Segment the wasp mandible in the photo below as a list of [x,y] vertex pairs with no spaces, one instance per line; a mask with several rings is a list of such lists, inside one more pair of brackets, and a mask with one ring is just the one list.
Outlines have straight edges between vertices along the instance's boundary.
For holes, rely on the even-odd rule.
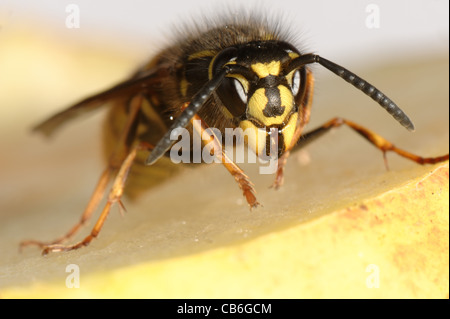
[[[43,249],[43,253],[73,250],[89,244],[99,233],[114,203],[121,205],[127,179],[132,175],[137,176],[135,182],[127,184],[126,191],[132,193],[155,185],[172,174],[177,169],[167,156],[174,142],[170,137],[172,131],[183,127],[192,132],[214,128],[223,133],[226,128],[239,128],[256,132],[253,136],[244,139],[245,144],[259,156],[266,155],[274,139],[278,139],[276,152],[278,164],[273,185],[276,189],[283,184],[284,167],[290,154],[334,128],[345,125],[361,135],[382,152],[392,152],[420,164],[431,164],[448,160],[448,155],[431,158],[418,156],[397,147],[376,133],[347,119],[334,118],[319,127],[308,132],[302,132],[310,119],[314,84],[314,77],[307,65],[318,64],[337,75],[374,100],[408,130],[415,130],[412,121],[393,101],[374,86],[345,68],[317,54],[303,52],[293,45],[287,33],[265,19],[247,18],[227,18],[204,27],[195,27],[159,53],[129,79],[105,91],[87,98],[41,123],[33,129],[50,137],[65,123],[87,113],[103,107],[109,107],[109,113],[105,126],[104,143],[107,156],[107,164],[80,220],[63,236],[51,242],[30,240],[22,242],[21,246],[36,245]],[[219,160],[234,178],[251,208],[258,206],[253,184],[239,166],[227,157],[224,151],[218,155]],[[96,223],[88,236],[74,244],[66,244],[92,216],[107,193],[107,201]],[[218,146],[224,142],[218,138],[213,138]],[[202,124],[197,127],[192,126],[194,119]]]

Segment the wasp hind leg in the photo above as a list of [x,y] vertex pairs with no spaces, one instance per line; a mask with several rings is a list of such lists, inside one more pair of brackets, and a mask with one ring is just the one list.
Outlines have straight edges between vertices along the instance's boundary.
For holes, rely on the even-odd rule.
[[[48,245],[42,246],[43,250],[41,254],[45,255],[51,252],[67,251],[77,249],[88,245],[93,239],[97,237],[104,224],[113,204],[118,203],[121,209],[124,209],[121,199],[128,174],[138,151],[143,150],[150,150],[152,146],[142,143],[132,148],[123,162],[116,176],[113,184],[109,193],[107,201],[101,213],[101,214],[89,235],[79,242],[72,245],[67,245],[55,243]],[[81,226],[80,223],[74,227]]]
[[98,206],[100,202],[104,195],[106,187],[114,174],[114,170],[108,167],[102,174],[98,183],[78,223],[75,224],[67,233],[53,241],[49,242],[45,242],[34,240],[25,240],[20,243],[20,250],[24,247],[34,245],[39,247],[45,250],[48,247],[54,245],[61,244],[71,239],[75,234],[79,232],[88,221]]
[[[20,243],[20,248],[27,246],[34,245],[43,249],[42,253],[45,255],[50,252],[64,251],[76,249],[89,244],[99,233],[110,211],[112,205],[117,202],[123,207],[120,201],[123,192],[124,186],[129,170],[138,151],[152,149],[151,145],[141,143],[131,148],[130,145],[133,139],[135,133],[138,115],[142,104],[142,96],[139,95],[130,100],[130,109],[127,121],[122,133],[117,143],[117,146],[109,160],[107,168],[103,172],[97,185],[80,219],[66,234],[51,242],[43,242],[35,240],[27,240]],[[89,221],[96,210],[105,194],[107,186],[115,175],[115,178],[106,203],[100,216],[90,234],[81,241],[73,245],[63,244],[69,240],[82,229],[85,224]]]
[[367,140],[377,148],[382,151],[386,168],[389,170],[386,155],[387,152],[393,152],[403,157],[422,165],[427,164],[433,164],[445,161],[449,159],[449,154],[437,157],[422,157],[398,148],[390,142],[376,133],[351,121],[337,117],[329,121],[312,131],[303,134],[294,148],[294,150],[298,149],[306,145],[315,140],[334,127],[338,127],[345,125],[351,128]]

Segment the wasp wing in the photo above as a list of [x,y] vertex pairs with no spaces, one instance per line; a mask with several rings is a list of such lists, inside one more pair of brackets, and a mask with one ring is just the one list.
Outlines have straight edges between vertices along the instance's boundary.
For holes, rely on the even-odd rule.
[[144,72],[138,72],[137,75],[126,81],[112,87],[102,92],[84,99],[68,108],[52,116],[43,122],[34,127],[32,131],[37,131],[42,133],[48,137],[52,135],[58,129],[64,124],[69,121],[91,112],[105,105],[109,101],[119,98],[127,97],[131,97],[137,94],[151,94],[155,89],[168,74],[169,68],[158,67]]

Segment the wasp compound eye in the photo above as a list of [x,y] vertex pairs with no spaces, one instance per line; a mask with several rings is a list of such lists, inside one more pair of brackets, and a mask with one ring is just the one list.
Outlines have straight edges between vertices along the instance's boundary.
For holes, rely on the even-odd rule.
[[299,92],[300,86],[300,72],[299,70],[295,70],[294,74],[293,74],[291,87],[292,93],[295,97]]
[[[247,106],[247,101],[248,83],[243,77],[240,81],[235,77],[226,77],[217,91],[217,95],[224,106],[234,117],[239,117],[243,116],[246,112]],[[245,88],[242,82],[243,80],[245,84]]]

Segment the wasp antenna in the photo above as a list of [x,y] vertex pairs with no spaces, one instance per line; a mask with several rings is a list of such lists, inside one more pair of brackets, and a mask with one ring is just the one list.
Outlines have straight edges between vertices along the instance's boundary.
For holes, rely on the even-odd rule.
[[389,98],[383,93],[375,87],[363,79],[343,67],[332,62],[324,58],[317,55],[313,55],[315,61],[342,78],[351,84],[355,87],[363,92],[370,97],[386,110],[390,114],[403,126],[409,130],[414,132],[414,125],[407,115]]
[[146,161],[146,165],[151,165],[154,163],[168,151],[174,142],[170,138],[171,133],[173,130],[186,127],[190,120],[199,112],[201,108],[214,91],[219,87],[225,77],[231,70],[231,68],[225,65],[222,70],[215,75],[211,80],[207,82],[193,98],[190,103],[177,119],[176,119],[172,125],[162,138],[161,138],[152,151]]

